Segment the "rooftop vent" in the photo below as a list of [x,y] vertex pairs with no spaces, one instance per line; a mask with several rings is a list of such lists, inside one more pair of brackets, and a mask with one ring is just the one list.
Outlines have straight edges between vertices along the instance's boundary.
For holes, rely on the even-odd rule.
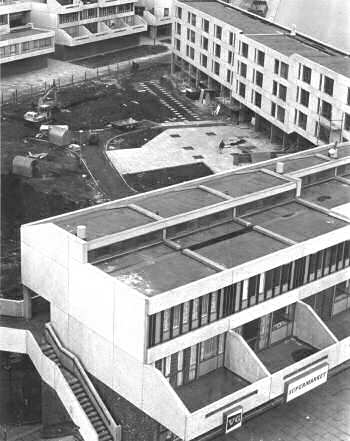
[[81,239],[85,240],[86,238],[86,226],[84,225],[78,225],[76,229],[76,236]]
[[290,35],[293,36],[297,35],[296,34],[296,25],[294,24],[292,24]]
[[277,162],[276,164],[275,171],[280,174],[283,174],[285,170],[285,164],[282,162]]

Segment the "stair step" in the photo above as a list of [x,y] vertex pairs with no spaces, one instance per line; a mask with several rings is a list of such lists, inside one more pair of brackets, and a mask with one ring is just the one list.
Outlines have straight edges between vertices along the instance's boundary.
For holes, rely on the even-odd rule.
[[86,413],[94,411],[95,409],[91,402],[84,402],[84,403],[80,405],[82,406],[85,412]]
[[72,386],[71,384],[71,388],[74,392],[78,392],[77,393],[81,391],[85,392],[83,387],[80,383],[80,382],[76,383],[75,382]]
[[109,433],[107,428],[104,424],[102,427],[96,428],[95,429],[97,432],[98,436],[104,436],[102,435],[107,434]]
[[99,441],[108,441],[113,439],[110,433],[108,432],[107,434],[100,436],[99,437]]
[[93,425],[95,429],[99,431],[99,430],[101,431],[102,430],[106,430],[106,427],[102,419],[100,417],[99,419],[100,420],[94,421]]
[[100,416],[99,415],[95,415],[91,417],[89,417],[89,418],[92,424],[96,423],[96,422],[101,420]]
[[96,410],[94,409],[90,410],[85,411],[85,412],[89,418],[90,420],[95,417],[99,417],[99,416]]
[[84,403],[89,403],[91,402],[89,397],[85,394],[85,393],[84,391],[84,395],[81,395],[78,397],[77,393],[76,396],[78,399],[81,405],[86,404]]
[[76,384],[80,384],[80,381],[76,378],[70,378],[68,382],[70,386],[74,386]]

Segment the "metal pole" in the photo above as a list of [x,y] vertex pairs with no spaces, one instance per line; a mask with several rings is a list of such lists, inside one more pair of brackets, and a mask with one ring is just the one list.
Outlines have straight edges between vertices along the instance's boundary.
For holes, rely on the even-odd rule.
[[73,85],[74,83],[74,75],[72,73],[71,81]]

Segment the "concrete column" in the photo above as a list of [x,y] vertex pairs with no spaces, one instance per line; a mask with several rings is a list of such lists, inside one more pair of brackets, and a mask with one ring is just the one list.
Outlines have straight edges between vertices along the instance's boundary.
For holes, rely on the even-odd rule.
[[287,134],[283,133],[282,146],[283,150],[286,146],[286,135]]
[[175,65],[174,67],[175,62],[174,59],[175,61],[175,56],[176,55],[172,54],[171,59],[171,75],[173,76],[175,72]]
[[199,81],[200,72],[198,68],[196,71],[196,88],[200,87],[199,86],[199,84],[200,80]]
[[26,286],[23,285],[23,290],[22,288],[23,293],[24,307],[23,314],[24,312],[24,317],[26,320],[30,320],[32,317],[32,299],[29,290]]

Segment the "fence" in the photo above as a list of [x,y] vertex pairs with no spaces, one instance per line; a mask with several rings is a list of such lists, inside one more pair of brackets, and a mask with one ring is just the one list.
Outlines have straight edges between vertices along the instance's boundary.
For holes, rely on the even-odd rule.
[[[33,98],[47,91],[52,85],[54,81],[58,89],[75,85],[94,80],[98,80],[110,76],[116,76],[120,73],[128,71],[135,73],[138,71],[149,68],[155,62],[152,60],[137,60],[138,69],[134,69],[133,59],[119,63],[87,70],[83,73],[79,74],[75,73],[68,75],[52,79],[52,81],[45,81],[40,85],[21,89],[17,88],[11,91],[1,90],[1,96],[0,101],[1,105],[10,104],[17,104]],[[168,61],[164,61],[158,64],[168,64]],[[167,54],[161,54],[166,58]]]

